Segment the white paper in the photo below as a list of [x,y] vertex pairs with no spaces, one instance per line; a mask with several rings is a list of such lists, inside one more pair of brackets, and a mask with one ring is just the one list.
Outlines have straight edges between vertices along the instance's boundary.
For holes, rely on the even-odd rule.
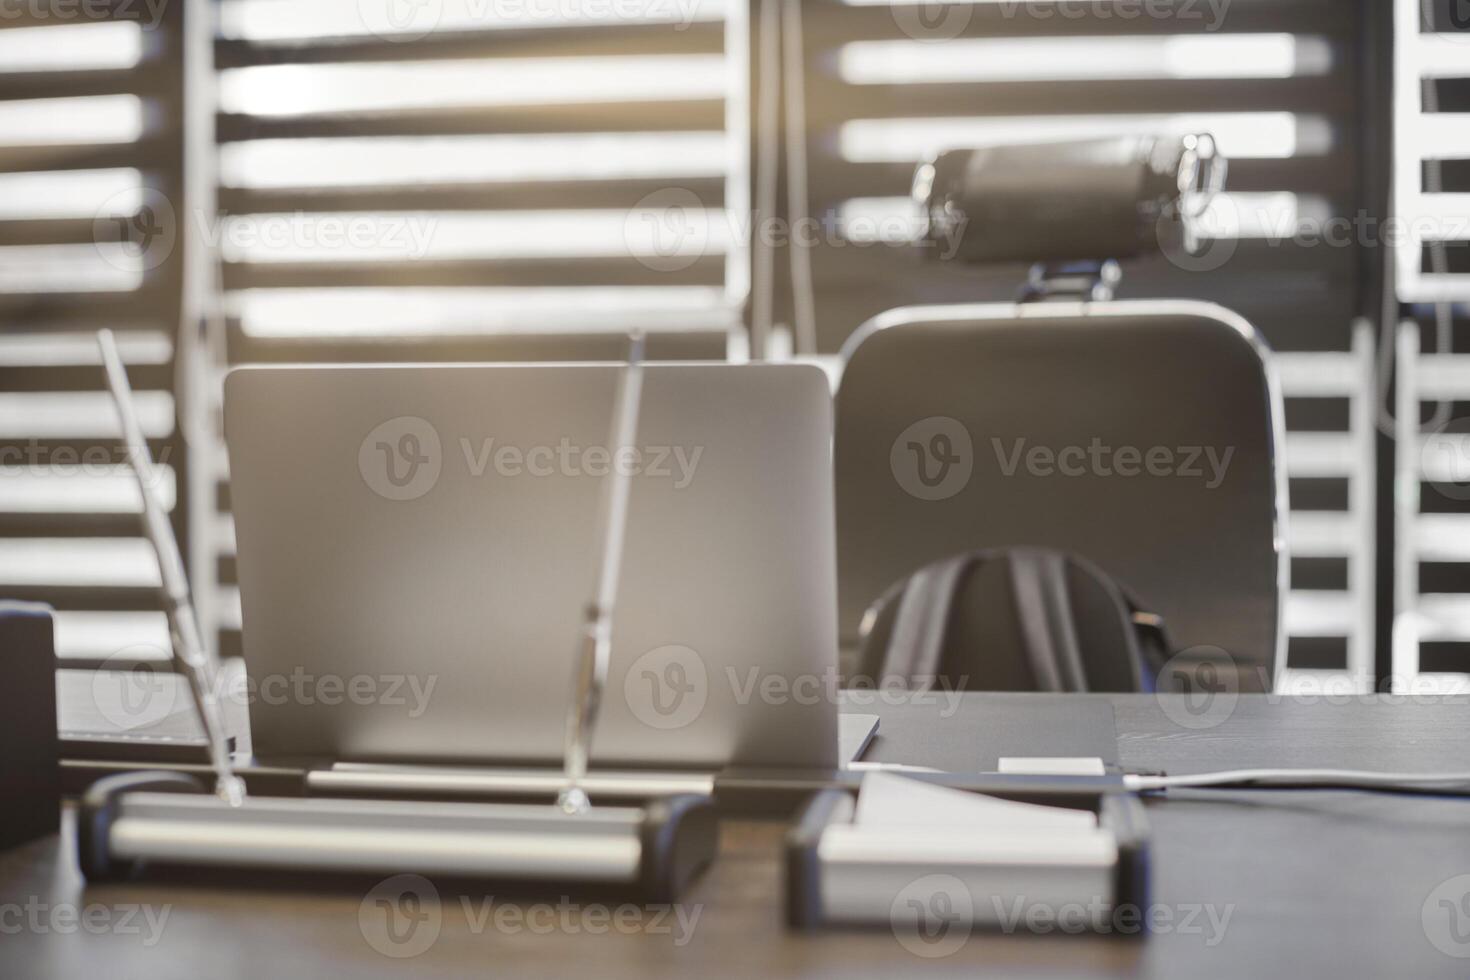
[[1001,757],[998,761],[998,771],[1003,774],[1093,776],[1104,776],[1106,772],[1103,761],[1096,757]]
[[853,822],[857,827],[866,829],[955,830],[1001,833],[1012,831],[1037,832],[1091,832],[1097,829],[1097,817],[1092,811],[1022,803],[932,784],[890,772],[870,771],[863,776]]
[[839,759],[844,767],[850,766],[862,757],[879,726],[880,716],[870,714],[856,714],[844,712],[839,715]]
[[863,772],[875,772],[879,771],[941,774],[942,770],[936,768],[898,763],[871,761],[856,761],[847,764],[844,768],[850,771]]

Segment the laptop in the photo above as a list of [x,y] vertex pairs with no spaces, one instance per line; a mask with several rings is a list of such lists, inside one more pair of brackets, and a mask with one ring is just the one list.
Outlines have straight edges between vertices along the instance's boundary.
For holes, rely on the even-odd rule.
[[252,740],[257,758],[381,764],[561,765],[573,665],[585,606],[593,591],[599,487],[614,465],[632,471],[627,537],[607,681],[592,752],[593,767],[714,770],[725,766],[833,769],[837,761],[836,595],[829,386],[820,369],[796,365],[655,364],[646,366],[636,452],[613,453],[608,446],[617,364],[243,367],[225,378],[225,410]]

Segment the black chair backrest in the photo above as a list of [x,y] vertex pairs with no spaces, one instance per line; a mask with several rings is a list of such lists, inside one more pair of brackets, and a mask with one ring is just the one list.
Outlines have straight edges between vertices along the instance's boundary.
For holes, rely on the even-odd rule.
[[1245,320],[1216,306],[1181,301],[930,307],[890,311],[871,322],[849,341],[836,406],[835,458],[841,635],[848,650],[856,646],[862,614],[886,589],[928,563],[968,550],[1013,546],[1047,547],[1083,556],[1129,587],[1168,622],[1176,650],[1217,647],[1233,658],[1242,690],[1270,690],[1283,652],[1281,612],[1286,584],[1284,475],[1278,457],[1282,409],[1265,346]]

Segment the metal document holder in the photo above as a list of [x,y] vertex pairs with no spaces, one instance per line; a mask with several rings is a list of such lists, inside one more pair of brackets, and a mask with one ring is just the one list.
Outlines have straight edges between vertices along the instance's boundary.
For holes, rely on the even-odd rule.
[[[591,805],[587,797],[627,798],[585,769],[605,668],[628,487],[610,477],[603,502],[599,590],[588,610],[569,721],[565,773],[529,782],[515,778],[474,785],[471,797],[547,798],[547,803],[313,797],[312,772],[305,773],[298,796],[251,796],[232,766],[216,698],[218,665],[199,633],[173,532],[150,487],[151,462],[133,411],[126,375],[109,332],[98,338],[144,502],[145,527],[159,559],[175,653],[188,672],[195,707],[210,747],[216,785],[212,793],[194,776],[179,772],[133,772],[101,778],[82,796],[77,819],[77,853],[81,871],[91,881],[121,878],[150,865],[384,875],[408,872],[499,881],[584,884],[629,889],[649,902],[672,902],[714,858],[719,833],[710,792],[683,792],[681,786],[653,784],[656,797],[625,806]],[[636,428],[642,337],[635,336],[614,419],[614,445],[631,444]]]
[[[895,907],[906,898],[927,899],[926,882],[935,881],[940,888],[968,890],[970,902],[950,902],[950,914],[958,915],[970,907],[972,919],[959,924],[969,929],[996,925],[984,914],[998,902],[1007,907],[1036,898],[1023,890],[1002,892],[994,889],[994,881],[1029,870],[1024,857],[982,858],[956,850],[937,857],[929,840],[915,837],[910,848],[887,848],[881,853],[862,853],[823,846],[832,828],[853,823],[855,795],[846,789],[829,789],[813,795],[787,835],[784,847],[787,924],[795,930],[812,930],[832,926],[895,925]],[[989,793],[1023,802],[1088,809],[1097,814],[1100,827],[1111,832],[1118,848],[1105,894],[1077,896],[1077,902],[1096,916],[1093,927],[1110,920],[1116,908],[1147,909],[1149,902],[1149,830],[1141,801],[1134,794],[1107,790],[1076,795],[1065,793],[1065,781],[1039,779],[1033,792],[1021,785]]]
[[92,882],[126,877],[149,865],[230,868],[249,870],[389,875],[406,872],[498,881],[594,885],[628,889],[650,902],[672,902],[712,860],[718,838],[713,805],[709,797],[689,794],[655,800],[639,807],[597,806],[583,814],[566,814],[551,804],[485,803],[249,796],[236,808],[211,795],[197,778],[178,772],[140,772],[107,777],[94,784],[81,800],[77,825],[78,858],[83,873]]

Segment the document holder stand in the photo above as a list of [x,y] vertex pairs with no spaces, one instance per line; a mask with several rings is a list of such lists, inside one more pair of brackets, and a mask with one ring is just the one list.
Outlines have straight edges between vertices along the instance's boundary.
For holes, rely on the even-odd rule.
[[[442,802],[407,799],[346,799],[311,797],[305,777],[298,797],[252,797],[232,766],[218,702],[218,664],[198,628],[176,539],[152,489],[151,460],[135,414],[125,372],[110,333],[102,331],[99,343],[144,503],[145,528],[158,558],[175,652],[186,670],[195,707],[209,745],[215,777],[214,793],[189,774],[143,771],[106,777],[93,784],[80,803],[77,830],[78,862],[89,881],[118,878],[151,864],[281,871],[388,875],[409,872],[502,881],[576,883],[629,888],[650,902],[673,902],[716,854],[718,828],[711,794],[666,794],[637,806],[592,806],[588,792],[603,798],[598,781],[585,778],[592,733],[605,680],[629,486],[627,474],[617,469],[603,487],[598,592],[588,607],[570,701],[564,775],[545,794],[559,793],[554,803]],[[641,382],[642,336],[635,334],[628,366],[620,380],[611,446],[630,446],[634,443]]]
[[812,795],[785,840],[786,917],[790,928],[804,930],[843,926],[880,925],[898,928],[913,909],[943,908],[947,917],[959,917],[964,928],[990,928],[1027,923],[1034,910],[1041,909],[1051,922],[1080,931],[1129,931],[1111,928],[1114,915],[1127,908],[1130,922],[1138,922],[1149,901],[1149,833],[1141,802],[1131,793],[1115,792],[1094,793],[1086,804],[1069,794],[1016,792],[1006,795],[1023,802],[1085,808],[1097,814],[1099,829],[1109,832],[1116,848],[1110,862],[1065,846],[1029,841],[1021,847],[983,832],[900,835],[876,832],[870,839],[854,825],[855,796],[846,789],[830,789]]
[[81,800],[77,821],[78,856],[82,873],[93,882],[130,876],[145,865],[235,868],[249,870],[389,875],[403,873],[530,883],[568,883],[625,888],[649,902],[674,902],[713,858],[717,842],[716,810],[708,797],[691,794],[656,799],[640,807],[595,806],[585,813],[568,814],[549,804],[444,802],[247,796],[238,808],[224,804],[191,775],[173,772],[138,772],[107,777],[94,784]]

